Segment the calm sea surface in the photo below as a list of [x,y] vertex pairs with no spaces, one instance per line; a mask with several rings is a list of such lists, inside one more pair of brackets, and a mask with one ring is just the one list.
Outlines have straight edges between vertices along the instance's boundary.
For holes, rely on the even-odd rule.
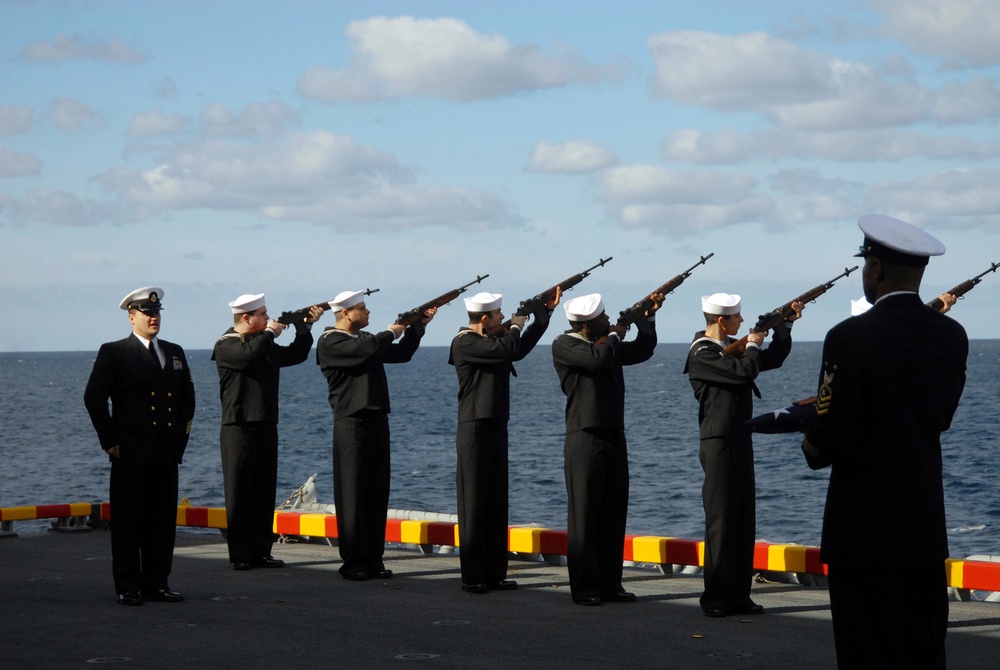
[[[0,353],[0,506],[106,501],[109,469],[81,399],[96,352]],[[628,532],[694,538],[703,535],[701,496],[702,473],[698,460],[697,406],[682,370],[687,344],[660,344],[650,362],[627,368],[627,436],[630,450],[631,484]],[[387,366],[392,397],[392,507],[454,513],[455,424],[457,380],[445,347],[422,347],[409,364]],[[951,430],[943,436],[946,496],[951,555],[1000,554],[1000,482],[997,453],[1000,436],[1000,340],[972,341],[966,389]],[[510,523],[538,523],[551,528],[566,528],[566,507],[562,463],[564,401],[547,346],[540,346],[517,366],[518,377],[512,381],[512,417],[510,425]],[[800,452],[801,436],[797,434],[755,436],[759,539],[818,545],[829,470],[809,471]],[[311,356],[305,364],[282,370],[278,503],[316,472],[319,501],[333,503],[331,450],[332,414],[326,399],[326,382]],[[198,404],[191,440],[180,473],[180,492],[195,505],[223,506],[224,499],[218,442],[219,417],[218,378],[208,350],[187,351],[195,380]],[[763,374],[758,380],[764,398],[755,402],[758,414],[815,393],[821,343],[796,343],[783,368]],[[17,522],[17,532],[42,531],[46,522]]]

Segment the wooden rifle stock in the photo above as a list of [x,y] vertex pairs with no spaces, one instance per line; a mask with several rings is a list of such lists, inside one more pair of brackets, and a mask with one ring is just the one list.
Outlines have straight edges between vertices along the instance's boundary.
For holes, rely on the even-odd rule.
[[[808,303],[814,301],[832,287],[837,280],[850,275],[850,273],[858,269],[858,266],[854,266],[829,281],[819,285],[770,312],[759,316],[758,321],[750,331],[754,333],[763,333],[780,325],[793,313],[791,306],[794,302]],[[729,357],[741,357],[746,348],[749,334],[727,346],[722,354]]]
[[[528,316],[549,302],[560,287],[564,293],[570,290],[588,276],[595,269],[603,266],[614,257],[602,259],[596,264],[579,273],[574,275],[531,298],[521,301],[513,316]],[[488,335],[499,336],[506,334],[513,322],[509,319],[489,331]]]
[[406,312],[399,314],[394,324],[408,326],[423,318],[423,314],[426,310],[442,306],[451,302],[472,285],[480,282],[490,275],[477,276],[475,280],[457,288],[447,292],[421,305]]
[[707,262],[715,254],[712,252],[706,256],[702,256],[699,261],[684,272],[676,276],[653,291],[627,309],[620,312],[616,325],[627,328],[644,315],[653,304],[648,295],[662,293],[666,295],[671,293],[685,281],[698,266]]
[[[313,306],[290,311],[282,312],[276,321],[285,325],[291,325],[297,322],[303,322],[306,317],[308,317]],[[324,312],[331,309],[329,302],[323,302],[314,306],[320,307]],[[366,296],[379,291],[381,289],[367,289],[363,292]]]
[[[1000,264],[996,263],[991,263],[991,267],[978,275],[960,284],[946,293],[954,295],[958,298],[962,297],[979,283],[986,274],[996,271]],[[926,304],[927,306],[935,310],[939,310],[943,307],[943,303],[940,298],[936,298]]]

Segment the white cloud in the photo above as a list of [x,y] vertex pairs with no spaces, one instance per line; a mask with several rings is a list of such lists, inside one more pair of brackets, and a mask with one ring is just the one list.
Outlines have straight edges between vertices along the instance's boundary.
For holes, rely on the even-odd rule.
[[177,147],[156,166],[144,171],[127,168],[112,169],[94,178],[130,208],[136,217],[147,217],[159,212],[199,208],[249,211],[267,219],[308,221],[345,230],[389,230],[434,225],[474,228],[519,225],[522,219],[508,212],[505,204],[494,195],[480,191],[417,184],[411,171],[401,166],[393,156],[362,145],[348,137],[325,132],[286,132],[257,143],[215,138],[206,138]]
[[885,14],[884,33],[903,43],[914,52],[937,56],[952,57],[976,66],[985,66],[1000,63],[1000,42],[997,31],[1000,24],[1000,4],[994,0],[873,0],[873,8]]
[[700,164],[734,164],[757,159],[815,159],[835,161],[896,161],[917,157],[924,157],[937,160],[986,160],[1000,157],[1000,140],[977,142],[962,136],[934,136],[923,133],[874,130],[823,132],[802,132],[771,128],[745,132],[728,129],[712,132],[684,129],[671,133],[662,143],[662,154],[665,159]]
[[41,171],[41,161],[35,156],[16,152],[0,147],[0,177],[12,177],[34,175],[38,175]]
[[[897,127],[928,120],[947,124],[994,119],[1000,111],[1000,90],[993,81],[984,78],[950,82],[935,92],[907,79],[889,79],[865,64],[853,63],[819,54],[762,33],[730,36],[699,32],[669,32],[648,39],[657,71],[652,82],[653,96],[674,98],[684,103],[730,111],[756,111],[787,128],[806,130],[834,130]],[[893,61],[893,72],[906,71]]]
[[884,211],[895,211],[902,219],[919,223],[932,222],[941,227],[964,228],[985,228],[994,232],[1000,231],[1000,168],[991,167],[957,169],[925,175],[906,181],[894,181],[877,184],[872,187],[870,197],[881,205]]
[[43,40],[29,44],[23,51],[24,60],[39,62],[52,62],[78,60],[97,60],[113,62],[132,63],[142,62],[147,58],[117,38],[105,40],[88,39],[80,36],[59,35],[52,43]]
[[32,127],[34,112],[32,108],[26,105],[0,105],[0,136],[12,135],[26,133],[30,131]]
[[128,128],[128,135],[135,137],[145,137],[174,134],[184,129],[189,124],[189,119],[182,115],[177,114],[169,116],[158,110],[136,113]]
[[97,201],[92,199],[82,199],[75,195],[62,190],[40,189],[31,192],[21,199],[0,195],[0,225],[16,224],[20,225],[32,222],[38,222],[61,226],[89,226],[116,220],[119,209],[114,203]]
[[74,132],[84,123],[97,117],[93,111],[87,104],[71,98],[58,98],[53,102],[50,115],[59,128],[67,132]]
[[513,45],[503,36],[481,34],[461,20],[451,18],[429,19],[379,17],[350,23],[345,31],[353,54],[350,65],[346,69],[312,68],[299,80],[298,89],[301,95],[331,103],[422,96],[464,101],[491,98],[522,91],[566,86],[575,83],[593,83],[622,76],[620,65],[596,66],[585,63],[575,54],[548,55],[535,45]]
[[263,137],[273,134],[277,131],[298,127],[301,119],[297,112],[284,104],[274,101],[266,103],[252,102],[240,113],[235,114],[222,104],[214,104],[205,109],[202,116],[205,134],[214,136]]
[[592,172],[616,165],[620,162],[619,156],[604,145],[590,140],[581,139],[564,142],[559,144],[541,141],[536,144],[530,156],[526,169],[530,172],[578,174]]

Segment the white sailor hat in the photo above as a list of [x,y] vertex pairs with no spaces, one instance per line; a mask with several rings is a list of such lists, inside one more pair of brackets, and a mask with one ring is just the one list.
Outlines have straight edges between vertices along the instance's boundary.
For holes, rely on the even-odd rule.
[[479,313],[490,312],[501,307],[502,294],[497,294],[485,292],[481,292],[464,300],[465,305],[468,312]]
[[162,309],[161,303],[164,292],[162,288],[153,286],[148,286],[133,291],[124,297],[120,303],[119,307],[123,310],[130,310],[134,308],[141,309],[153,309],[158,310]]
[[731,315],[741,313],[741,296],[736,294],[718,293],[701,297],[703,313],[714,315]]
[[333,310],[338,311],[344,309],[348,309],[360,303],[364,302],[365,296],[364,291],[343,291],[336,296],[333,300],[328,303]]
[[862,297],[857,300],[851,300],[851,316],[857,316],[866,312],[873,306],[869,303],[865,297]]
[[942,255],[945,251],[945,246],[936,238],[916,226],[888,216],[876,214],[868,214],[859,218],[858,225],[866,236],[857,257],[866,257],[871,255],[884,260],[908,265],[923,266],[928,263],[928,257]]
[[252,313],[261,307],[265,305],[265,293],[259,294],[244,294],[240,296],[233,301],[228,303],[234,314]]
[[569,321],[578,322],[588,321],[598,316],[605,311],[605,307],[601,295],[596,293],[573,298],[564,304],[564,309]]

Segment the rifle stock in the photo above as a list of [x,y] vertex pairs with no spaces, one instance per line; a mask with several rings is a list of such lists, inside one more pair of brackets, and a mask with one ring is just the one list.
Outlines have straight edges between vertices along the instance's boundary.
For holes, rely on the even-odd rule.
[[[548,303],[560,288],[564,293],[574,287],[591,274],[594,269],[602,267],[614,257],[609,257],[605,259],[600,259],[598,263],[581,272],[576,274],[536,295],[521,302],[513,316],[527,316],[533,313],[540,307]],[[509,319],[490,331],[488,335],[500,336],[507,333],[513,321]]]
[[[302,322],[309,314],[313,306],[311,306],[290,311],[282,312],[280,316],[275,320],[285,325],[291,325],[297,322]],[[313,305],[319,307],[325,312],[331,309],[329,302],[324,302]],[[379,291],[381,289],[366,289],[363,293],[367,296]]]
[[[759,316],[757,323],[751,329],[752,333],[763,333],[776,327],[783,323],[793,312],[791,305],[796,302],[808,303],[814,301],[832,287],[837,280],[849,276],[851,272],[857,270],[859,266],[854,266],[829,281],[819,285],[770,312]],[[739,357],[745,352],[749,334],[727,346],[722,354],[729,357]]]
[[[968,292],[978,284],[986,274],[996,271],[1000,264],[996,263],[991,263],[991,267],[978,275],[960,284],[946,293],[954,295],[958,298],[962,298]],[[943,303],[940,298],[936,298],[927,303],[927,306],[935,310],[939,310],[943,307]]]
[[423,318],[423,314],[426,310],[442,306],[451,302],[461,294],[466,291],[468,287],[480,282],[490,275],[477,276],[475,280],[457,288],[447,292],[421,305],[406,312],[400,313],[394,324],[408,326]]
[[671,293],[684,282],[697,267],[707,262],[715,254],[712,252],[706,256],[702,256],[699,261],[684,272],[674,277],[628,308],[628,309],[621,311],[616,325],[628,328],[633,323],[644,315],[653,304],[648,295],[660,293],[666,295]]

